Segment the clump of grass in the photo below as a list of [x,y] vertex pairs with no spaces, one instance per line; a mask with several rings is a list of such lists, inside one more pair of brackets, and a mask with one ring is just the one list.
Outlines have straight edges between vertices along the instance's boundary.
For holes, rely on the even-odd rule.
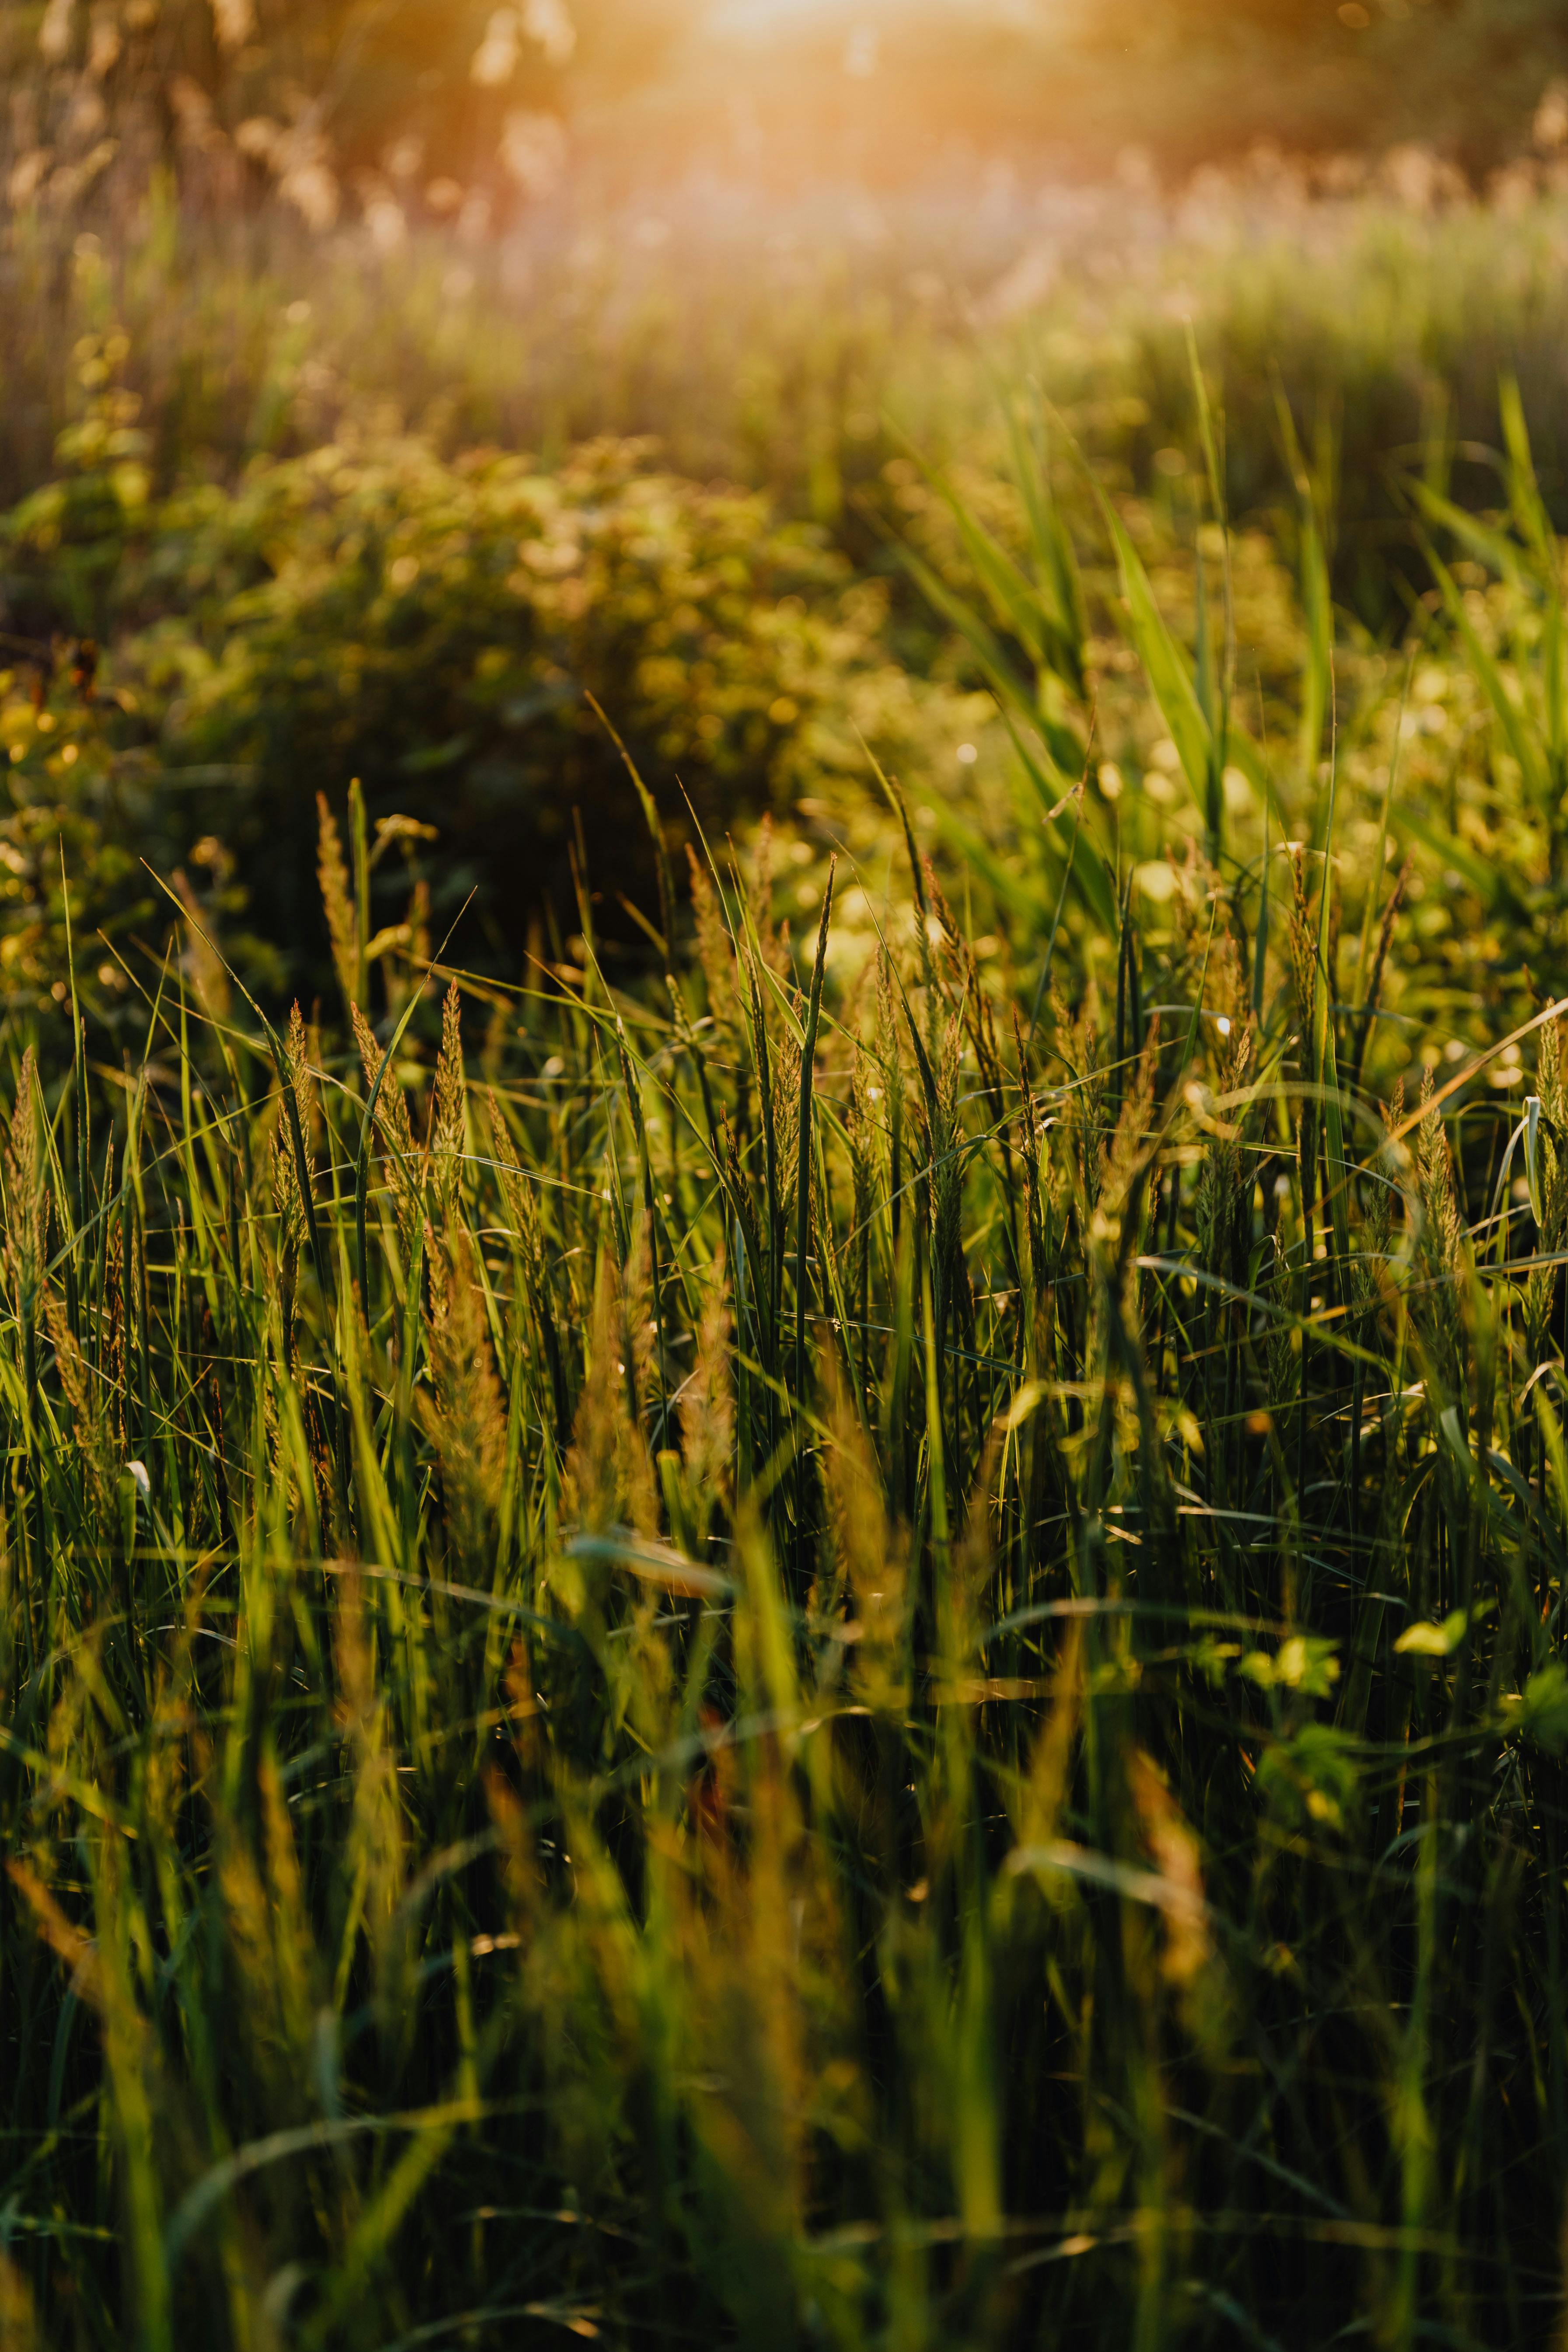
[[[1557,2321],[1568,2103],[1562,1899],[1563,1265],[1567,1034],[1555,1005],[1531,1025],[1539,1092],[1498,1169],[1458,1120],[1468,1065],[1408,1107],[1359,1090],[1385,1068],[1373,977],[1345,1003],[1330,860],[1242,859],[1214,783],[1236,752],[1226,647],[1188,684],[1125,542],[1129,605],[1210,835],[1164,933],[1060,815],[1005,912],[1026,980],[1016,1017],[919,855],[858,977],[834,955],[833,877],[792,931],[760,848],[747,868],[693,852],[689,915],[663,883],[661,985],[611,986],[584,897],[582,957],[511,991],[415,951],[368,958],[364,803],[322,825],[321,871],[346,1017],[267,1023],[180,903],[185,959],[153,972],[142,1066],[111,1083],[86,1036],[46,1068],[14,1041],[5,1161],[0,1761],[6,2059],[2,2309],[17,2342],[357,2346],[500,2341],[533,2321],[603,2340],[1321,2342],[1362,2326],[1388,2345],[1545,2341]],[[1069,562],[1037,499],[1054,604],[970,541],[1041,677],[1032,793],[1085,740]],[[997,680],[1024,740],[1029,691],[999,648]],[[1096,927],[1116,1007],[1082,974]]]

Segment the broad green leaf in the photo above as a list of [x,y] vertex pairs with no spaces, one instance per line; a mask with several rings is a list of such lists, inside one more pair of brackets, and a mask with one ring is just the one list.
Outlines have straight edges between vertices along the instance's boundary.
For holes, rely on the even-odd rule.
[[1523,1734],[1552,1754],[1560,1754],[1568,1744],[1568,1672],[1561,1662],[1551,1661],[1529,1677],[1521,1695],[1504,1701],[1505,1716],[1510,1728]]
[[1397,1638],[1393,1646],[1397,1654],[1444,1657],[1451,1655],[1463,1639],[1468,1621],[1465,1611],[1458,1609],[1438,1622],[1415,1622]]

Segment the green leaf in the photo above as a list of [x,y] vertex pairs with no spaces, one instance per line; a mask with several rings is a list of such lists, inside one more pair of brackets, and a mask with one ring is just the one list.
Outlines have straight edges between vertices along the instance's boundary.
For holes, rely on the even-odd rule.
[[1549,796],[1549,776],[1541,744],[1535,736],[1532,716],[1510,691],[1498,662],[1481,642],[1469,617],[1457,583],[1429,541],[1424,541],[1425,552],[1452,621],[1464,645],[1470,665],[1502,729],[1509,748],[1520,767],[1527,797],[1537,809],[1545,809]]
[[1328,1697],[1340,1674],[1335,1643],[1320,1636],[1289,1636],[1273,1655],[1262,1651],[1253,1651],[1241,1657],[1235,1671],[1259,1687],[1299,1690],[1307,1696]]
[[947,584],[920,556],[900,542],[900,558],[929,603],[968,643],[998,700],[1016,710],[1030,723],[1037,721],[1037,697],[1019,675],[993,629],[967,601]]
[[1415,1622],[1397,1638],[1393,1646],[1396,1654],[1443,1657],[1451,1656],[1464,1637],[1468,1622],[1466,1611],[1457,1610],[1438,1622],[1421,1621]]
[[1097,485],[1097,493],[1116,552],[1126,605],[1124,625],[1130,640],[1142,663],[1195,800],[1202,807],[1206,800],[1214,747],[1213,732],[1204,713],[1194,679],[1191,660],[1177,643],[1160,612],[1145,568],[1120,517]]
[[1526,1100],[1524,1128],[1524,1148],[1527,1184],[1531,1213],[1538,1230],[1544,1224],[1544,1212],[1540,1141],[1542,1105],[1540,1097],[1532,1095]]
[[1074,821],[1064,793],[1059,771],[1054,774],[1042,764],[1035,751],[1004,710],[1003,715],[1022,766],[1040,804],[1047,824],[1053,829],[1064,856],[1070,864],[1070,876],[1086,906],[1106,937],[1115,937],[1119,921],[1115,892],[1104,870],[1102,856],[1096,845],[1081,841],[1083,827]]
[[1303,773],[1310,787],[1316,779],[1332,695],[1332,604],[1326,552],[1315,514],[1309,500],[1304,505],[1301,524],[1300,572],[1306,641],[1300,746]]
[[1561,1754],[1568,1745],[1568,1671],[1561,1662],[1552,1661],[1530,1676],[1521,1694],[1504,1701],[1505,1719],[1510,1727],[1553,1755]]
[[1447,867],[1458,872],[1491,911],[1510,895],[1506,877],[1440,824],[1407,807],[1397,806],[1390,810],[1390,820],[1396,832],[1421,844]]
[[1424,483],[1414,479],[1404,486],[1431,522],[1447,531],[1472,556],[1516,587],[1522,587],[1524,575],[1517,545],[1504,533],[1455,505]]
[[1324,841],[1324,859],[1319,902],[1319,918],[1312,1011],[1312,1074],[1324,1105],[1329,1210],[1333,1226],[1335,1248],[1342,1276],[1347,1273],[1350,1254],[1348,1208],[1349,1174],[1345,1163],[1333,1011],[1335,990],[1330,962],[1332,894],[1331,860],[1337,792],[1337,767],[1331,770]]
[[1040,456],[1019,419],[1016,404],[1007,404],[1006,412],[1014,470],[1029,523],[1035,558],[1041,583],[1040,591],[1058,647],[1058,671],[1081,700],[1084,693],[1084,649],[1088,622],[1073,543],[1052,494]]
[[1342,1829],[1356,1793],[1357,1775],[1352,1742],[1344,1731],[1328,1723],[1304,1723],[1290,1738],[1271,1744],[1259,1760],[1257,1777],[1258,1789],[1273,1809],[1295,1828]]
[[1507,476],[1510,507],[1517,525],[1546,578],[1554,580],[1558,560],[1556,536],[1538,485],[1517,377],[1506,373],[1499,386],[1500,415],[1508,458]]
[[1294,1635],[1282,1643],[1274,1660],[1274,1678],[1277,1685],[1298,1690],[1309,1696],[1327,1697],[1339,1676],[1340,1669],[1333,1642],[1321,1637]]

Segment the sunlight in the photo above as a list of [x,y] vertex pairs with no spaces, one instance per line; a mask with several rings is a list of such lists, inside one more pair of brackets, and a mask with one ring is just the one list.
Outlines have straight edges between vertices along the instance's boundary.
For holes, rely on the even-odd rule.
[[712,20],[718,30],[769,31],[787,26],[853,12],[856,0],[717,0]]
[[934,11],[957,11],[964,5],[964,0],[881,0],[870,10],[864,0],[717,0],[710,21],[718,31],[771,32],[835,21],[855,24],[872,14],[882,19],[899,13],[929,15]]
[[849,32],[883,33],[903,21],[959,18],[973,29],[999,24],[1038,32],[1066,20],[1071,14],[1069,0],[714,0],[706,20],[716,34],[767,36],[837,26]]

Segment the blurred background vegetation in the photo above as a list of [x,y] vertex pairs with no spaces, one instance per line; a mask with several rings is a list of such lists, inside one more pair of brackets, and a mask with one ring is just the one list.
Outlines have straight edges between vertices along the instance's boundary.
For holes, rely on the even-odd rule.
[[[984,670],[913,581],[901,542],[929,527],[913,460],[958,467],[1005,536],[1017,531],[995,386],[1027,380],[1054,415],[1058,486],[1086,564],[1107,553],[1070,449],[1179,540],[1199,514],[1188,328],[1225,405],[1226,509],[1291,549],[1309,463],[1338,607],[1370,643],[1386,639],[1429,585],[1398,481],[1412,465],[1466,506],[1495,503],[1500,374],[1520,382],[1548,511],[1564,520],[1560,387],[1568,208],[1568,41],[1558,11],[1521,0],[1227,6],[795,0],[524,0],[500,6],[414,0],[12,0],[0,20],[6,92],[0,247],[0,596],[16,791],[47,747],[26,713],[51,702],[81,737],[81,763],[17,827],[86,826],[114,921],[142,919],[136,857],[243,877],[258,985],[322,972],[309,773],[362,778],[374,810],[416,822],[437,915],[473,898],[485,961],[510,969],[538,923],[575,929],[574,836],[616,804],[625,771],[586,695],[615,707],[630,751],[718,825],[864,773],[862,745],[922,784],[946,773]],[[634,835],[601,857],[596,895],[612,939],[647,866]],[[59,940],[42,880],[24,893],[29,937]],[[958,542],[936,551],[962,586],[968,559]]]
[[1186,171],[1269,140],[1296,152],[1377,151],[1416,138],[1474,174],[1497,168],[1525,148],[1543,87],[1568,65],[1568,27],[1550,0],[9,0],[1,31],[14,163],[58,200],[96,184],[119,195],[160,163],[175,165],[188,193],[210,205],[254,204],[270,187],[317,226],[395,201],[407,213],[507,219],[560,173],[563,135],[611,182],[737,158],[787,180],[847,170],[887,184],[905,184],[960,152],[1096,174],[1135,141],[1166,171]]

